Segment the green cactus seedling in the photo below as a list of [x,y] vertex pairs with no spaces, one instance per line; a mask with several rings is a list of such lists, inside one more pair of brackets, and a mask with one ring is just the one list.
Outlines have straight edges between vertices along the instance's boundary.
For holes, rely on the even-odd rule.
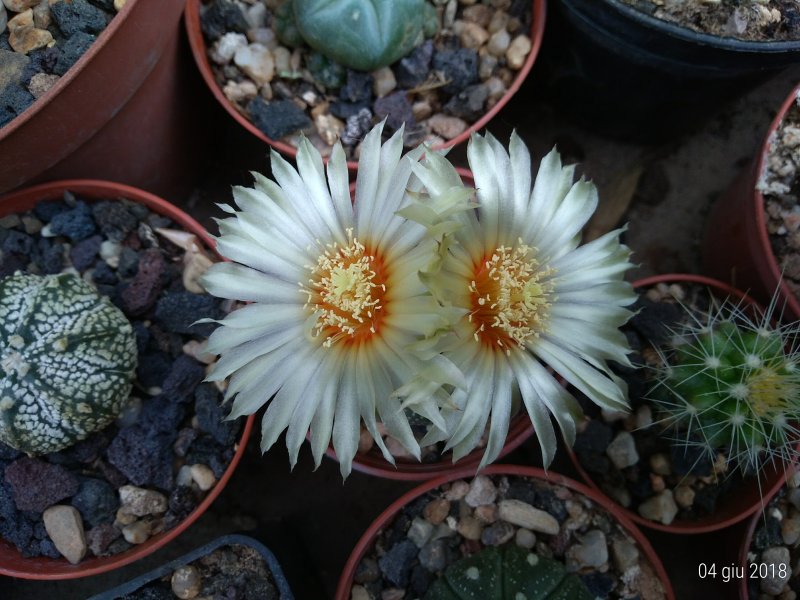
[[425,16],[430,14],[425,8],[425,0],[289,0],[294,6],[294,23],[307,44],[332,60],[353,69],[364,71],[370,71],[389,65],[407,55],[422,38]]
[[17,274],[0,280],[0,441],[31,455],[53,452],[69,446],[106,426],[117,416],[128,396],[137,361],[136,341],[132,328],[123,313],[87,283],[70,273],[46,276]]
[[563,564],[553,559],[537,555],[514,544],[507,544],[501,547],[490,546],[478,553],[452,564],[429,589],[423,600],[595,600],[585,585],[576,575],[568,572]]
[[727,301],[711,311],[706,322],[690,322],[674,330],[670,346],[663,354],[660,367],[656,368],[656,384],[650,394],[665,423],[671,426],[685,445],[699,447],[712,459],[721,451],[726,454],[729,463],[749,471],[756,471],[767,462],[777,460],[790,461],[796,454],[794,447],[798,440],[797,424],[800,420],[800,357],[797,351],[799,324],[771,326],[772,307],[762,318],[754,320],[736,305]]

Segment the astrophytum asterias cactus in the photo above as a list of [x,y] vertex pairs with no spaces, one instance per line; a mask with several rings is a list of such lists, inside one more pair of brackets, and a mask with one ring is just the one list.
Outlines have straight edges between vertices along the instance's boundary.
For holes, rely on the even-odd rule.
[[120,310],[98,294],[92,286],[71,274],[45,276],[18,274],[0,280],[0,441],[29,454],[43,454],[63,449],[108,425],[118,414],[128,396],[137,361],[136,342],[132,327]]
[[576,574],[568,573],[564,565],[553,559],[541,556],[512,544],[501,547],[488,547],[477,554],[463,559],[451,565],[429,589],[423,600],[593,600],[593,596]]
[[357,70],[370,71],[393,63],[409,53],[422,36],[425,17],[430,15],[425,0],[287,0],[293,3],[295,25],[306,42],[315,49],[338,63]]

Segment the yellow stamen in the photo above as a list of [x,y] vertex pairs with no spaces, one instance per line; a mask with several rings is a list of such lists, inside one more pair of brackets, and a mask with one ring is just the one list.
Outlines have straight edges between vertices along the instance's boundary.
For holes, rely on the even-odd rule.
[[318,315],[313,328],[315,338],[321,335],[324,339],[323,345],[329,347],[340,341],[344,343],[363,343],[378,333],[381,325],[386,316],[385,303],[387,274],[383,260],[352,236],[352,229],[347,229],[348,244],[343,246],[336,243],[328,244],[314,266],[309,266],[311,273],[307,286],[301,286],[300,290],[309,296],[305,307]]
[[519,241],[514,248],[501,246],[474,266],[472,279],[469,285],[471,296],[471,312],[468,319],[475,325],[474,339],[509,354],[514,344],[523,347],[525,343],[545,329],[552,291],[552,284],[542,280],[555,273],[551,267],[542,267],[538,261],[529,255],[537,251]]

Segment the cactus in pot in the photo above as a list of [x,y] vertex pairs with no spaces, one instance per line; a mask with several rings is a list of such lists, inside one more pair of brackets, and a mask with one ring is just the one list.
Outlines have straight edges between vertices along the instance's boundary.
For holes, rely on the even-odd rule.
[[800,356],[797,345],[800,323],[772,326],[772,308],[761,318],[753,319],[736,305],[727,301],[710,311],[707,321],[690,321],[674,329],[668,349],[663,350],[659,366],[655,366],[656,383],[649,394],[664,423],[672,429],[682,446],[699,448],[713,460],[718,452],[723,452],[729,464],[749,472],[756,472],[769,462],[781,461],[788,464],[797,457],[798,423],[800,419]]
[[310,46],[330,59],[355,70],[370,71],[389,65],[405,56],[422,40],[429,23],[437,19],[434,8],[425,0],[287,0],[278,10],[275,26],[279,37],[285,43],[296,46],[300,37]]
[[581,580],[574,574],[567,572],[565,566],[556,560],[539,555],[511,543],[501,547],[490,546],[478,553],[452,564],[429,589],[423,600],[523,600],[592,600],[592,595]]
[[73,274],[46,275],[18,274],[0,280],[0,441],[31,455],[53,452],[67,447],[108,425],[117,416],[128,397],[137,362],[136,342],[132,327],[122,312],[98,294],[92,286]]

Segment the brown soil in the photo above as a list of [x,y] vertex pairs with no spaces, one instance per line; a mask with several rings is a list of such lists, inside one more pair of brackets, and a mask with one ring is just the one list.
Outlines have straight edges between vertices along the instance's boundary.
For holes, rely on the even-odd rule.
[[706,0],[621,0],[637,9],[660,19],[700,32],[722,37],[729,37],[742,40],[761,41],[800,40],[800,3],[796,0],[721,0],[717,3]]

